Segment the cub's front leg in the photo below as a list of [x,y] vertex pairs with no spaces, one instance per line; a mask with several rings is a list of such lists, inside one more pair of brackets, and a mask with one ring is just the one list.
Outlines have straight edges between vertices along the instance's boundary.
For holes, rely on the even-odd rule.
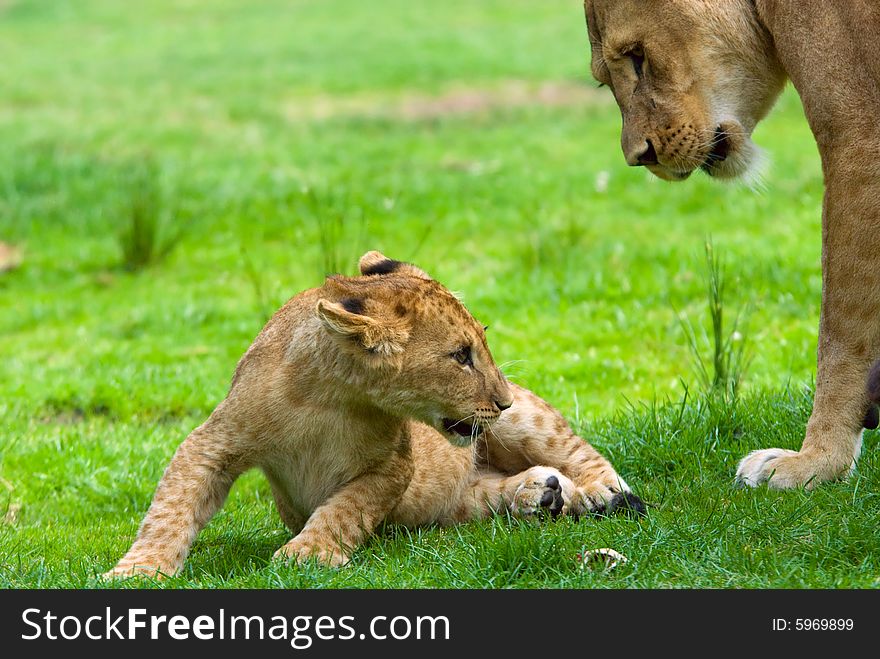
[[140,527],[137,537],[130,549],[114,568],[102,576],[107,579],[132,576],[140,574],[158,577],[173,575],[181,568],[192,544],[199,532],[223,503],[236,477],[249,467],[241,458],[246,452],[238,448],[238,439],[224,428],[224,423],[214,416],[190,434],[179,447],[161,479],[148,512]]
[[348,562],[353,552],[400,501],[409,483],[413,473],[412,457],[408,445],[405,450],[395,452],[390,459],[374,470],[360,475],[347,483],[312,513],[302,530],[290,541],[276,552],[275,558],[290,559],[300,562],[313,558],[325,566],[338,567]]

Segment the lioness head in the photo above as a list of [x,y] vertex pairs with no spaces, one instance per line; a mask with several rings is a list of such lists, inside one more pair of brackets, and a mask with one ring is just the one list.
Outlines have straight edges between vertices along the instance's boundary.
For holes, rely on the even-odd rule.
[[484,329],[454,295],[416,266],[390,259],[377,252],[368,252],[359,261],[362,276],[356,278],[330,277],[324,288],[334,296],[317,301],[316,311],[324,327],[365,375],[359,379],[371,382],[365,393],[378,407],[395,414],[410,417],[432,426],[457,445],[467,445],[512,405],[512,393],[506,380],[494,362],[487,344]]
[[684,180],[698,167],[713,177],[732,178],[746,174],[760,153],[750,137],[755,125],[765,116],[784,86],[785,74],[777,58],[769,35],[760,23],[752,0],[585,0],[585,9],[592,52],[591,70],[595,79],[611,88],[623,118],[621,144],[627,163],[632,166],[645,165],[654,175],[667,180]]

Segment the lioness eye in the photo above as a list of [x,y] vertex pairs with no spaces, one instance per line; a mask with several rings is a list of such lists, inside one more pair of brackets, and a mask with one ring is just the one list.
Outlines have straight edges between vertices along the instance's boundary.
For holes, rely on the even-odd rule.
[[464,366],[473,366],[471,350],[471,346],[463,346],[453,353],[452,352],[452,357],[460,364]]
[[643,67],[645,58],[644,56],[644,52],[641,47],[634,47],[624,54],[630,59],[637,77],[641,78],[643,74]]

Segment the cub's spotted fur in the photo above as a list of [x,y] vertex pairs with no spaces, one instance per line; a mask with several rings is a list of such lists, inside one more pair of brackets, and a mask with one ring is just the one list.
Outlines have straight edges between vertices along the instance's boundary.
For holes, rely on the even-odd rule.
[[508,383],[494,363],[482,328],[452,294],[417,267],[370,252],[360,259],[360,278],[329,277],[323,286],[297,295],[275,314],[239,362],[228,396],[178,448],[160,483],[132,548],[107,575],[172,574],[180,569],[198,532],[221,505],[236,477],[256,466],[267,475],[281,518],[295,535],[275,556],[300,560],[313,556],[326,565],[340,566],[382,519],[406,525],[448,524],[484,517],[506,508],[518,515],[602,513],[621,506],[643,513],[643,505],[603,457],[574,433],[558,412],[530,391]]

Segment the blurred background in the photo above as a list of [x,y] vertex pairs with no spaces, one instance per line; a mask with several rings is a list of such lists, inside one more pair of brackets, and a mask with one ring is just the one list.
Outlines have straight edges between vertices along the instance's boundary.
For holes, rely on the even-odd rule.
[[371,248],[420,265],[457,292],[486,325],[494,353],[511,378],[536,390],[572,417],[597,418],[640,401],[675,399],[701,379],[697,358],[713,359],[704,243],[710,237],[725,280],[724,335],[746,347],[744,387],[772,388],[810,380],[813,371],[819,296],[821,178],[817,153],[792,92],[754,137],[772,156],[763,190],[720,184],[697,175],[684,184],[667,184],[625,164],[619,149],[619,116],[610,93],[591,80],[582,4],[574,0],[323,1],[313,0],[0,0],[0,260],[0,410],[19,427],[33,419],[95,414],[148,419],[209,412],[224,394],[237,359],[278,304],[332,272],[354,273],[357,256]]

